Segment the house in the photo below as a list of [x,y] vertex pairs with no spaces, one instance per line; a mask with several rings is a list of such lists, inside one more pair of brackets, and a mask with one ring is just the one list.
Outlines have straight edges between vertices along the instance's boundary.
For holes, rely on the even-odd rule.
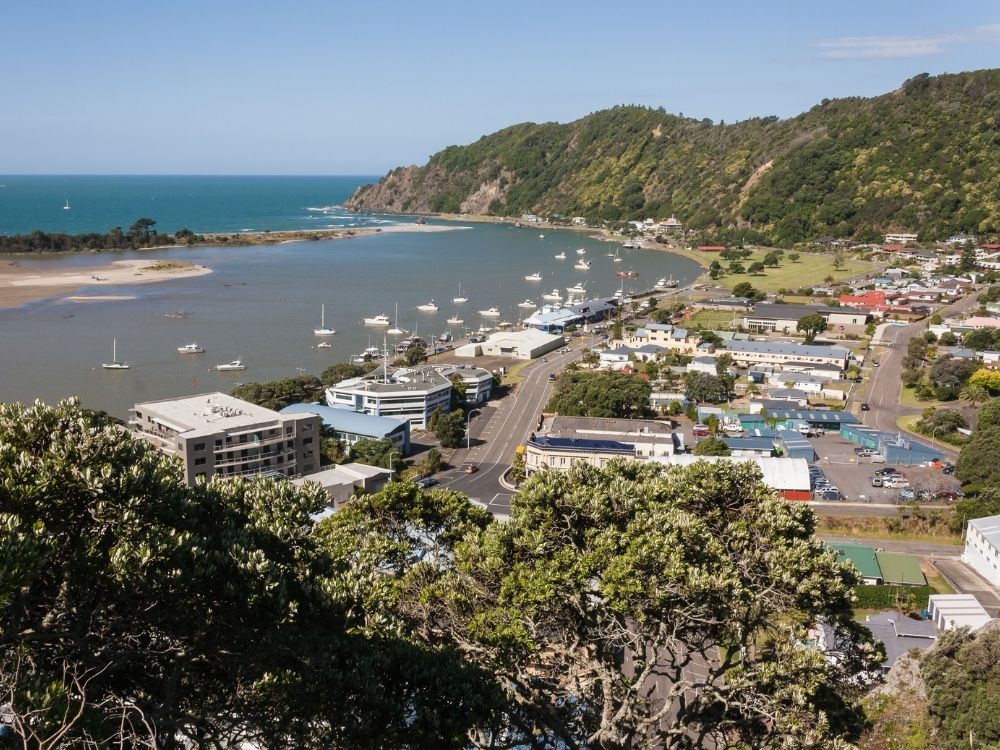
[[826,545],[837,553],[837,562],[848,562],[852,564],[860,575],[864,584],[869,585],[883,584],[882,573],[874,549],[868,545],[845,543],[837,543],[827,542]]
[[581,216],[577,216],[571,218],[571,223],[576,226],[586,226],[587,222],[586,218]]
[[935,594],[928,597],[928,613],[939,629],[944,630],[966,627],[976,630],[991,621],[991,617],[975,596],[971,594],[961,594],[945,595]]
[[845,348],[833,346],[810,345],[763,341],[732,341],[727,344],[726,350],[739,365],[748,366],[763,364],[782,365],[788,362],[803,362],[811,364],[828,364],[837,366],[842,370],[846,369],[851,352]]
[[730,455],[734,457],[749,457],[753,456],[764,457],[772,457],[776,453],[774,441],[773,439],[761,437],[741,437],[737,438],[729,437],[723,437],[722,439],[730,451]]
[[408,420],[373,415],[344,408],[336,408],[320,404],[298,403],[284,408],[278,413],[285,414],[314,414],[320,417],[326,435],[342,442],[349,448],[360,440],[390,440],[402,455],[408,455],[410,448],[410,424]]
[[538,434],[550,437],[581,438],[604,440],[613,440],[633,447],[637,460],[647,460],[665,457],[684,450],[683,434],[674,432],[673,424],[668,420],[558,416],[545,418]]
[[315,472],[320,466],[321,420],[315,413],[282,414],[220,392],[138,403],[131,410],[129,425],[134,436],[148,443],[161,453],[181,459],[185,482],[189,485],[216,477],[267,475],[296,476]]
[[716,364],[716,358],[709,356],[698,356],[686,365],[687,372],[703,373],[713,375],[717,375]]
[[292,483],[301,486],[306,482],[318,482],[327,493],[330,506],[335,509],[339,508],[359,491],[374,493],[381,491],[391,479],[393,472],[389,469],[357,463],[347,463],[329,467],[304,477],[292,479]]
[[1000,586],[1000,515],[982,517],[968,521],[965,545],[962,557],[963,562],[970,566],[981,576],[994,586]]
[[884,243],[889,244],[895,243],[897,244],[904,245],[917,242],[918,234],[914,233],[905,233],[895,232],[893,233],[886,233],[884,236]]
[[876,551],[876,556],[882,575],[883,582],[887,585],[908,586],[925,586],[927,582],[920,566],[919,560],[914,556],[902,553],[881,551]]
[[790,304],[762,303],[757,304],[742,316],[741,325],[752,333],[796,332],[799,321],[807,315],[817,314],[823,317],[828,326],[865,325],[869,316],[864,310],[842,309],[834,307]]
[[868,291],[861,294],[848,294],[840,295],[839,302],[841,307],[848,307],[864,309],[868,309],[873,306],[885,304],[887,296],[886,292],[874,290],[876,291]]
[[913,619],[895,611],[889,611],[867,616],[864,623],[876,640],[883,644],[887,657],[882,663],[882,672],[887,673],[901,656],[915,649],[924,650],[931,648],[936,642],[937,630],[933,622]]
[[586,463],[599,468],[604,466],[611,460],[617,458],[634,458],[636,453],[634,446],[619,441],[586,439],[567,437],[533,436],[526,442],[524,453],[525,462],[524,466],[525,474],[529,476],[538,471],[549,469],[560,471],[568,471],[575,463]]
[[668,350],[689,354],[695,351],[697,344],[697,336],[691,335],[687,329],[678,327],[668,324],[649,323],[635,331],[633,335],[625,338],[623,343],[627,346],[634,347],[650,344],[661,346]]

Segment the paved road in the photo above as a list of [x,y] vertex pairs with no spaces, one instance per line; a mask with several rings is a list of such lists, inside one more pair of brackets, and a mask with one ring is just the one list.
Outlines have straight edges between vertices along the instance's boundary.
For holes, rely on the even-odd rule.
[[1000,591],[985,580],[965,564],[955,559],[933,561],[936,567],[956,590],[962,593],[975,595],[978,600],[992,617],[997,617],[1000,612]]
[[479,465],[479,471],[471,476],[455,470],[441,476],[441,486],[457,490],[485,504],[494,515],[506,515],[509,511],[512,494],[498,481],[509,468],[517,446],[524,443],[530,433],[537,428],[538,419],[548,399],[550,387],[549,374],[558,372],[569,363],[579,358],[580,350],[574,349],[565,354],[550,354],[545,361],[538,360],[523,370],[524,380],[515,388],[514,393],[495,403],[496,408],[473,418],[470,424],[470,435],[473,439],[471,450],[459,449],[450,460],[456,468],[467,462]]

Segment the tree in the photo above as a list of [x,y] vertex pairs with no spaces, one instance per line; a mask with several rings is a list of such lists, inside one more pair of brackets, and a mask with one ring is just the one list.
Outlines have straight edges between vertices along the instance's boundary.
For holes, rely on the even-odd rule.
[[652,389],[650,383],[633,376],[614,372],[565,372],[557,379],[554,391],[546,408],[547,411],[569,416],[612,417],[630,418],[651,415],[649,400]]
[[956,396],[958,391],[979,367],[974,361],[945,356],[938,359],[932,366],[929,374],[932,382],[937,387],[955,390]]
[[789,256],[788,257],[791,262],[796,263],[800,260],[800,254],[798,253],[791,253],[787,255]]
[[[350,456],[353,461],[372,466],[399,471],[403,466],[402,455],[389,438],[385,438],[378,440],[368,438],[357,441],[350,447]],[[390,467],[390,455],[392,463]]]
[[710,437],[699,440],[696,444],[693,450],[693,454],[699,456],[729,456],[731,453],[724,440],[718,437]]
[[779,253],[775,251],[768,252],[763,258],[762,261],[762,265],[769,267],[777,267],[780,262],[780,258]]
[[763,275],[765,270],[764,264],[760,262],[752,262],[747,269],[747,270],[750,275]]
[[955,410],[943,408],[941,409],[929,408],[924,410],[922,417],[916,425],[920,432],[930,435],[955,433],[957,429],[967,427],[967,423],[962,414]]
[[717,376],[721,378],[728,375],[728,370],[734,365],[734,358],[727,352],[723,352],[716,357],[715,366]]
[[278,411],[293,404],[302,403],[314,403],[323,396],[323,385],[319,379],[311,375],[301,375],[293,377],[261,384],[250,382],[236,387],[232,390],[231,395],[269,409]]
[[1000,485],[1000,462],[996,461],[1000,453],[1000,426],[983,426],[981,420],[980,425],[972,434],[967,442],[963,445],[957,461],[955,474],[964,483],[971,483]]
[[992,370],[983,368],[979,369],[970,376],[968,381],[969,385],[975,385],[985,389],[992,393],[1000,393],[1000,371]]
[[706,373],[692,372],[685,377],[685,394],[692,402],[699,402],[720,403],[728,399],[728,393],[724,381],[717,376]]
[[444,463],[441,453],[437,448],[430,448],[421,463],[421,470],[427,474],[434,474],[441,470]]
[[732,274],[742,274],[746,272],[745,266],[741,262],[735,261],[730,261],[728,268],[728,272]]
[[805,315],[797,321],[796,330],[805,333],[805,339],[806,343],[812,343],[816,335],[826,330],[827,326],[827,322],[825,317],[819,313],[813,312]]
[[321,383],[325,386],[331,386],[351,378],[361,377],[379,366],[377,362],[362,364],[355,364],[346,362],[332,365],[324,370],[320,376]]
[[465,416],[462,411],[458,410],[440,415],[433,430],[442,447],[451,449],[459,447],[465,435]]
[[448,377],[452,384],[451,401],[451,409],[457,409],[466,403],[467,391],[467,386],[461,375],[454,373]]
[[[863,674],[878,667],[879,651],[852,616],[851,599],[858,574],[813,539],[815,519],[809,508],[777,499],[762,483],[759,469],[749,464],[697,464],[686,468],[614,462],[603,470],[577,465],[569,473],[541,472],[522,483],[507,522],[490,521],[467,509],[452,492],[417,493],[391,504],[376,495],[349,506],[328,521],[334,559],[369,559],[381,598],[416,637],[455,649],[482,672],[489,673],[506,700],[498,716],[472,733],[473,745],[494,747],[675,749],[710,746],[796,747],[827,748],[856,738],[864,720],[858,700],[865,690]],[[820,652],[800,647],[795,639],[820,617],[837,638],[839,659],[829,661]]]
[[970,382],[959,392],[959,400],[963,403],[974,407],[978,407],[990,400],[990,395],[986,388],[982,385]]
[[750,282],[741,282],[733,287],[732,292],[733,296],[738,297],[752,297],[756,291]]
[[941,334],[938,340],[938,343],[943,346],[953,346],[958,343],[958,339],[954,333],[949,331]]
[[5,718],[25,747],[166,747],[303,747],[463,746],[469,725],[482,719],[489,683],[447,649],[434,649],[403,637],[378,602],[377,582],[348,566],[336,567],[319,545],[310,516],[325,506],[326,496],[318,485],[233,478],[187,487],[178,464],[113,427],[85,414],[74,400],[55,407],[0,404],[0,520],[0,682]]
[[1000,399],[993,399],[981,407],[977,413],[977,418],[976,429],[981,430],[996,426],[1000,426]]
[[832,261],[832,265],[835,270],[840,271],[844,269],[846,264],[846,260],[844,254],[840,252],[836,252],[833,256]]
[[962,273],[975,270],[977,266],[977,261],[973,244],[970,242],[966,242],[960,255],[959,269]]

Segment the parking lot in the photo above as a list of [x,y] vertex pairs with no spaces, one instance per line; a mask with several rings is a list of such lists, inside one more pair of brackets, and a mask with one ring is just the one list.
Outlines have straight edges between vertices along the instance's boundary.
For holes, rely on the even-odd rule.
[[[821,468],[830,482],[840,490],[846,500],[854,502],[868,502],[886,504],[897,502],[900,489],[871,486],[871,478],[877,469],[888,468],[887,464],[873,464],[870,458],[859,458],[855,453],[856,444],[835,434],[811,439],[819,457],[814,464]],[[936,470],[920,467],[895,466],[910,481],[914,488],[936,491],[945,490],[957,490],[959,485],[953,476],[947,476]]]

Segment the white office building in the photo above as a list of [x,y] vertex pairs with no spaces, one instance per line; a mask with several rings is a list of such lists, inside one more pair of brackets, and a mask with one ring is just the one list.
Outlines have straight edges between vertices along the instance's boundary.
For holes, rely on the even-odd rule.
[[452,381],[429,365],[375,371],[364,376],[345,380],[327,389],[326,394],[327,404],[332,407],[343,408],[375,416],[389,417],[409,421],[412,427],[425,429],[431,414],[437,407],[447,412],[451,410]]
[[183,462],[185,481],[191,485],[198,479],[210,480],[214,476],[230,476],[276,474],[292,477],[318,471],[320,463],[321,419],[313,413],[281,414],[220,392],[140,403],[132,408],[129,425],[135,436],[149,443],[162,453],[177,457]]

